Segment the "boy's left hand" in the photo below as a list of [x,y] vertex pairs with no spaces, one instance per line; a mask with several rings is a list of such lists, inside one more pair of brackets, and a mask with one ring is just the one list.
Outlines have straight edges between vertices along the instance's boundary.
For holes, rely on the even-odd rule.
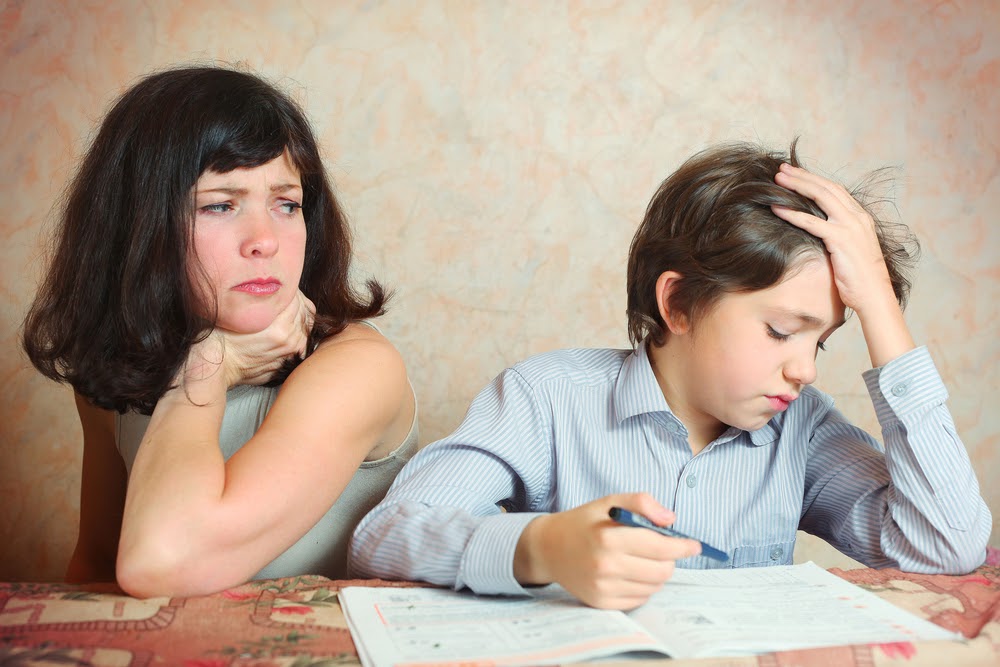
[[896,297],[876,231],[876,222],[843,186],[800,168],[783,163],[775,177],[776,184],[812,199],[828,216],[827,220],[779,206],[772,206],[773,213],[783,220],[812,234],[822,240],[829,254],[835,284],[843,304],[857,314],[865,337],[873,367],[881,367],[916,347],[902,314],[902,309]]
[[875,229],[875,223],[871,216],[842,185],[798,167],[782,164],[774,179],[777,184],[811,199],[826,213],[828,219],[824,220],[811,214],[777,206],[771,207],[776,216],[822,239],[830,255],[836,285],[844,305],[861,315],[871,308],[880,309],[896,301],[890,278]]

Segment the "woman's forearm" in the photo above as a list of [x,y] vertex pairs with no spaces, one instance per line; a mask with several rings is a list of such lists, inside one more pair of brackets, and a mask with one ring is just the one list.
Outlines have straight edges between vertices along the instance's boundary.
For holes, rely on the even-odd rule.
[[166,393],[156,406],[135,460],[128,484],[117,565],[119,583],[127,590],[131,587],[139,593],[158,586],[158,581],[193,560],[197,560],[218,534],[218,517],[226,481],[225,464],[219,445],[219,432],[225,408],[227,382],[220,366],[213,372],[188,371],[184,379]]

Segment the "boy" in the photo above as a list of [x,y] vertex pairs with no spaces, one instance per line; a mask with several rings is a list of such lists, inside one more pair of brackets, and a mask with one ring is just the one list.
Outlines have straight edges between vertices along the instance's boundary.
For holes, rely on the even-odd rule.
[[[403,469],[384,500],[358,526],[351,545],[351,568],[355,575],[428,581],[487,594],[530,594],[526,586],[558,583],[589,606],[626,609],[639,606],[669,579],[675,566],[715,568],[721,564],[700,555],[700,543],[612,522],[608,511],[617,506],[725,550],[731,567],[790,564],[797,528],[817,535],[868,566],[951,573],[968,572],[982,563],[992,523],[966,452],[944,403],[947,393],[926,349],[915,347],[901,312],[910,285],[904,276],[907,250],[842,187],[797,167],[794,145],[787,157],[742,144],[726,144],[695,155],[660,186],[631,245],[628,267],[628,317],[634,350],[569,350],[537,355],[505,371],[477,396],[457,432],[421,450]],[[826,395],[813,388],[816,353],[843,322],[848,308],[859,318],[874,368],[863,374],[883,430],[885,454],[870,435],[849,423]]]

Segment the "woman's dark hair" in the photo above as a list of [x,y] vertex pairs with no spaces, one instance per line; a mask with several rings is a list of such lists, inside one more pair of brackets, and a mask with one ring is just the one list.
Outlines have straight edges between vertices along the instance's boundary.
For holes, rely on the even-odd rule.
[[[746,143],[725,143],[695,154],[662,183],[648,205],[645,216],[632,241],[627,268],[627,307],[629,336],[634,346],[647,338],[656,346],[664,344],[667,332],[658,310],[656,283],[660,274],[671,269],[682,275],[669,298],[669,308],[694,323],[726,294],[762,290],[779,283],[805,256],[825,254],[824,241],[776,217],[770,208],[773,204],[808,213],[823,219],[827,217],[813,200],[777,185],[773,179],[783,161],[799,167],[795,140],[786,155]],[[864,202],[869,185],[885,173],[880,169],[851,193],[875,220],[876,231],[898,302],[905,306],[910,284],[906,274],[915,262],[920,248],[915,238],[903,224],[882,221],[872,212],[872,203]]]
[[[151,413],[184,362],[189,350],[215,323],[198,314],[196,292],[185,268],[194,217],[194,186],[204,171],[225,172],[264,165],[287,151],[302,180],[304,218],[307,232],[304,265],[299,288],[317,307],[309,348],[344,329],[349,322],[383,314],[387,295],[379,283],[369,279],[367,300],[352,288],[348,275],[351,252],[350,229],[333,193],[311,128],[300,106],[274,86],[252,73],[213,66],[194,66],[166,70],[144,77],[113,103],[67,192],[51,265],[24,323],[23,345],[31,361],[46,377],[70,383],[77,392],[101,408]],[[288,363],[274,383],[282,382],[298,361]]]

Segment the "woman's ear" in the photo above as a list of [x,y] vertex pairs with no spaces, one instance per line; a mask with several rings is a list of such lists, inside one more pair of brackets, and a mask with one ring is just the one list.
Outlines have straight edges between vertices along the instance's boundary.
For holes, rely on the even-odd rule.
[[658,277],[655,288],[659,314],[667,330],[672,334],[685,334],[689,329],[689,318],[683,313],[673,311],[670,306],[670,298],[683,276],[675,271],[665,271]]

